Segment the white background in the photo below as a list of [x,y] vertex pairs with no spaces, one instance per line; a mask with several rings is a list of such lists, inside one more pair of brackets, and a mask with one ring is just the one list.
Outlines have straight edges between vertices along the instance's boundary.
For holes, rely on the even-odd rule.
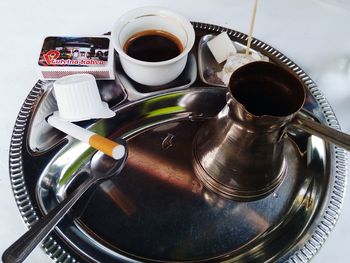
[[[0,77],[1,99],[0,158],[0,254],[26,230],[13,198],[8,174],[8,151],[13,126],[19,110],[28,93],[38,79],[35,67],[43,38],[48,35],[97,35],[111,30],[114,22],[121,14],[132,8],[148,5],[158,5],[171,8],[192,20],[216,24],[232,28],[244,32],[248,32],[253,0],[204,0],[192,1],[188,0],[144,1],[139,0],[81,1],[64,0],[56,1],[39,0],[35,1],[0,0]],[[328,4],[337,0],[261,0],[259,5],[254,36],[278,49],[304,69],[325,93],[337,116],[344,131],[350,132],[350,70],[350,8],[346,1],[339,0],[346,8]],[[350,196],[346,196],[343,211],[335,228],[320,251],[313,260],[314,263],[329,262],[338,263],[348,261],[350,238]],[[26,262],[50,262],[50,259],[39,249],[35,249]]]

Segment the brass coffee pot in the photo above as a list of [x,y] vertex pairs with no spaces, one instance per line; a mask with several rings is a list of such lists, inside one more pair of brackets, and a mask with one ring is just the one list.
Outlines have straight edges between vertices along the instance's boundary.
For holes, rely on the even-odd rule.
[[209,120],[200,128],[195,137],[193,148],[193,167],[196,174],[206,187],[218,194],[227,198],[239,200],[253,200],[271,193],[279,184],[282,180],[287,168],[286,157],[286,130],[289,125],[295,126],[329,141],[337,144],[349,150],[350,146],[350,136],[320,124],[311,119],[303,116],[300,112],[306,97],[305,88],[301,80],[291,71],[275,64],[267,62],[253,62],[240,68],[232,74],[229,85],[226,98],[227,103],[215,118]]

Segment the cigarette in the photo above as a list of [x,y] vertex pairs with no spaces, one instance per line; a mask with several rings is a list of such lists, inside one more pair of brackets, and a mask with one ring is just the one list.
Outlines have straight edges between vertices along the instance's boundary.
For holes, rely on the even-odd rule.
[[50,116],[47,120],[50,125],[59,130],[75,138],[76,139],[88,144],[92,147],[96,149],[117,160],[121,159],[125,154],[126,151],[124,146],[113,141],[109,139],[95,133],[80,127],[77,125],[67,121],[62,120],[55,116]]

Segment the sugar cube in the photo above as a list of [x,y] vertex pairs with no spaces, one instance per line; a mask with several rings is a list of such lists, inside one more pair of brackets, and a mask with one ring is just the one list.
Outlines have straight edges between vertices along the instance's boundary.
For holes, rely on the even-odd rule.
[[224,61],[231,55],[237,53],[237,51],[234,45],[226,32],[223,32],[218,35],[209,41],[207,43],[208,46],[215,59],[218,63],[222,63]]

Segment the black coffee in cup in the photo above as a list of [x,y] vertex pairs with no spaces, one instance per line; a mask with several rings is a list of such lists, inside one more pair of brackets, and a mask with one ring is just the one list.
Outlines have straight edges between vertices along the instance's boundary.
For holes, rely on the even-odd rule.
[[168,32],[161,30],[148,30],[140,32],[133,35],[128,39],[124,45],[123,49],[126,54],[135,59],[148,62],[159,62],[169,60],[178,56],[182,52],[184,48],[180,40],[174,35]]

